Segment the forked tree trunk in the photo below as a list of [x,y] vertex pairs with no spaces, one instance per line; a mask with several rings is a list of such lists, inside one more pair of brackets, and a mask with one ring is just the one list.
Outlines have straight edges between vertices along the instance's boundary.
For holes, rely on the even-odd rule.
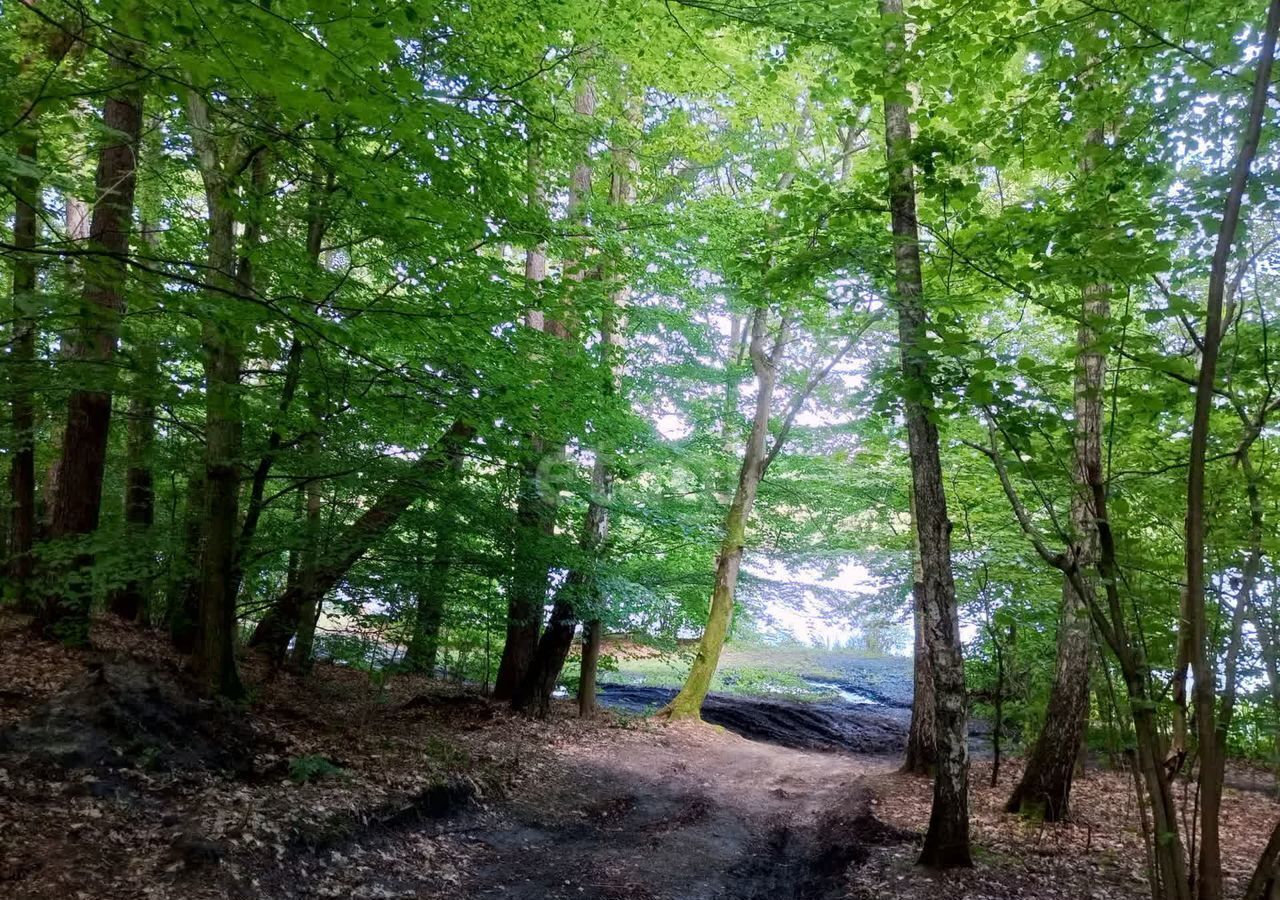
[[926,644],[935,684],[935,736],[938,759],[930,821],[920,859],[922,865],[940,867],[971,866],[968,812],[968,762],[966,690],[950,554],[950,527],[943,484],[938,432],[931,417],[933,397],[930,358],[922,345],[927,337],[911,149],[912,138],[908,106],[910,95],[903,70],[906,34],[903,0],[881,0],[881,14],[886,26],[887,83],[884,104],[889,191],[896,279],[894,297],[899,324],[899,339],[905,392],[904,402],[920,550]]
[[[114,359],[124,304],[124,288],[137,177],[137,153],[142,120],[142,94],[136,71],[128,59],[132,49],[122,44],[110,60],[111,76],[122,85],[104,102],[103,123],[109,137],[99,156],[94,207],[88,244],[100,257],[87,266],[80,325],[68,342],[64,356],[72,366],[83,367],[84,381],[72,390],[68,402],[62,454],[58,464],[57,487],[49,517],[49,540],[77,541],[98,527],[115,377]],[[92,597],[91,555],[77,550],[60,584],[54,585],[39,614],[38,623],[45,634],[77,642],[87,641],[89,608]]]
[[[235,659],[235,599],[232,588],[240,482],[242,418],[239,387],[242,338],[235,323],[210,319],[205,322],[202,335],[206,389],[203,540],[198,579],[199,589],[196,640],[192,658],[194,671],[207,685],[227,696],[238,696],[241,690]],[[225,303],[220,290],[233,290],[234,240],[234,213],[221,178],[208,184],[209,230],[208,267],[212,298],[218,306]]]
[[[204,511],[198,580],[199,600],[192,665],[198,679],[225,696],[237,696],[242,692],[235,659],[236,629],[234,577],[236,557],[243,419],[239,386],[245,334],[235,316],[221,313],[205,318],[202,332],[205,384]],[[248,254],[237,271],[235,241],[236,211],[236,180],[244,169],[252,167],[251,208],[256,209],[266,185],[265,162],[260,152],[244,159],[226,159],[211,125],[209,109],[203,96],[193,89],[187,92],[187,111],[196,160],[204,185],[208,218],[206,294],[213,310],[226,310],[229,296],[252,293],[252,270]],[[244,239],[248,249],[261,232],[257,218],[251,218],[246,224]]]
[[1280,0],[1271,0],[1244,132],[1229,184],[1210,270],[1205,324],[1202,339],[1201,363],[1196,388],[1188,468],[1187,509],[1185,527],[1187,619],[1182,625],[1189,630],[1200,767],[1200,839],[1197,890],[1200,900],[1219,900],[1223,896],[1219,823],[1223,785],[1224,760],[1217,743],[1216,679],[1211,657],[1204,579],[1205,521],[1205,469],[1229,262],[1238,228],[1241,210],[1265,120],[1277,35],[1280,30]]
[[[597,608],[601,597],[595,569],[609,535],[613,476],[607,450],[598,447],[592,469],[592,490],[579,543],[585,563],[570,573],[553,604],[552,614],[539,642],[528,673],[513,698],[514,708],[541,717],[548,713],[552,695],[569,652],[582,610],[591,610],[591,619],[584,624],[584,662],[589,651],[587,644],[596,636],[593,665],[599,654],[598,638],[600,627]],[[627,289],[621,285],[613,294],[612,307],[603,313],[601,333],[604,365],[609,374],[609,393],[617,392],[621,369],[621,316],[627,302]],[[610,183],[610,203],[617,208],[631,200],[631,151],[614,148],[614,170]],[[585,147],[582,158],[575,167],[570,196],[571,219],[591,189],[592,171]],[[584,674],[579,690],[579,714],[584,717],[594,712],[595,668]],[[584,80],[574,104],[578,115],[589,117],[595,113],[594,87]],[[588,274],[580,268],[566,276],[581,284]]]

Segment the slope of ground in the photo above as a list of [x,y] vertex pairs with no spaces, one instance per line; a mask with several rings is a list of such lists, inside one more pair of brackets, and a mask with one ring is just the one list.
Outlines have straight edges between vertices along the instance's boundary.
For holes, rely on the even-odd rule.
[[[324,665],[309,680],[266,673],[250,660],[245,667],[253,698],[244,709],[196,699],[163,642],[107,621],[97,623],[94,650],[74,652],[33,641],[15,619],[0,622],[0,895],[15,898],[514,898],[520,900],[835,900],[839,898],[1146,897],[1136,815],[1125,775],[1092,772],[1079,783],[1076,822],[1060,826],[1034,826],[998,811],[1013,772],[997,790],[985,786],[986,765],[975,766],[973,801],[977,868],[940,876],[912,866],[928,811],[929,782],[895,775],[891,757],[790,749],[700,725],[662,726],[608,713],[589,723],[572,718],[566,703],[546,722],[529,722],[458,688],[415,677],[372,683],[365,673]],[[1225,815],[1227,868],[1237,883],[1260,848],[1280,806],[1261,795],[1228,791]]]

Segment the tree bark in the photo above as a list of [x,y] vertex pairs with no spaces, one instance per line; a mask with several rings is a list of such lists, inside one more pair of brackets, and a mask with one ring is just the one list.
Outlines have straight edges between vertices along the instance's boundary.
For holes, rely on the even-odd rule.
[[[66,347],[64,359],[75,366],[83,366],[86,376],[69,396],[63,446],[49,520],[49,540],[73,542],[95,530],[98,525],[115,378],[114,360],[124,299],[124,288],[137,178],[137,153],[142,120],[142,90],[129,56],[134,50],[126,45],[117,48],[109,63],[110,75],[121,84],[104,102],[103,123],[109,137],[98,158],[94,209],[89,236],[89,246],[101,256],[86,271],[80,325]],[[54,587],[38,615],[38,626],[46,634],[79,643],[87,641],[92,585],[90,569],[93,556],[77,549],[62,583]]]
[[[554,534],[557,491],[544,477],[549,469],[554,471],[563,452],[562,448],[547,444],[539,435],[529,435],[529,453],[521,463],[521,479],[517,503],[511,585],[509,590],[505,640],[494,683],[493,698],[502,701],[511,701],[527,674],[537,650],[545,604],[548,573],[546,553],[547,538]],[[535,290],[546,278],[547,258],[545,244],[529,248],[525,260],[525,279]],[[542,206],[545,197],[540,182],[540,166],[535,146],[531,143],[529,157],[529,202],[531,206]],[[529,328],[551,333],[557,326],[547,320],[542,310],[529,310],[526,321]]]
[[[1064,574],[1056,652],[1055,675],[1042,729],[1031,751],[1021,780],[1006,805],[1006,811],[1028,813],[1056,823],[1068,817],[1071,789],[1088,720],[1091,635],[1087,603]],[[1074,396],[1075,429],[1072,472],[1071,541],[1067,550],[1077,571],[1085,578],[1095,565],[1097,541],[1096,515],[1092,505],[1093,487],[1103,480],[1102,446],[1103,392],[1107,357],[1100,345],[1097,324],[1109,320],[1111,285],[1100,283],[1087,286],[1082,292],[1081,315],[1077,331]],[[1086,178],[1094,169],[1091,152],[1104,144],[1101,130],[1090,131],[1081,168]]]
[[1243,900],[1270,900],[1276,896],[1277,889],[1280,885],[1280,822],[1277,823],[1261,856],[1244,894]]
[[908,105],[910,95],[903,71],[906,35],[903,0],[881,0],[881,14],[888,31],[885,48],[888,65],[884,111],[886,123],[886,150],[896,278],[894,299],[898,315],[900,351],[905,392],[904,402],[920,548],[926,644],[935,684],[935,736],[938,759],[931,815],[919,863],[934,867],[971,866],[968,813],[968,762],[966,691],[950,551],[950,530],[942,475],[938,431],[931,417],[933,396],[930,358],[921,345],[927,336],[911,148],[912,139]]
[[583,627],[578,704],[580,717],[591,717],[597,712],[597,676],[602,640],[603,625],[601,619],[595,618],[584,622]]
[[908,774],[933,776],[936,771],[937,758],[935,741],[933,679],[925,636],[924,595],[923,576],[921,570],[918,533],[914,508],[914,492],[911,493],[911,549],[913,628],[913,697],[905,760],[901,771]]
[[766,442],[774,392],[789,332],[789,314],[784,312],[772,351],[765,350],[768,307],[758,307],[752,319],[751,358],[757,381],[757,392],[754,416],[740,468],[738,484],[724,523],[722,541],[716,564],[715,578],[708,618],[692,667],[679,693],[658,713],[669,718],[698,718],[717,666],[732,618],[736,589],[745,543],[745,531],[765,468],[767,455]]
[[304,563],[304,575],[296,587],[288,589],[276,599],[253,633],[249,645],[265,649],[270,659],[282,660],[298,626],[303,608],[315,609],[319,601],[338,584],[352,566],[395,525],[403,514],[449,466],[453,454],[460,453],[475,434],[475,427],[458,419],[441,438],[436,449],[424,452],[402,477],[398,479],[351,525],[340,534],[313,567]]
[[1187,621],[1182,624],[1189,630],[1201,781],[1200,830],[1197,887],[1199,900],[1219,900],[1223,896],[1219,826],[1224,762],[1216,744],[1216,680],[1210,656],[1204,577],[1205,514],[1204,505],[1206,459],[1229,262],[1239,224],[1241,210],[1264,123],[1277,36],[1280,31],[1280,0],[1271,0],[1244,133],[1231,177],[1210,270],[1206,317],[1202,341],[1201,363],[1196,387],[1188,470],[1187,507],[1185,527]]

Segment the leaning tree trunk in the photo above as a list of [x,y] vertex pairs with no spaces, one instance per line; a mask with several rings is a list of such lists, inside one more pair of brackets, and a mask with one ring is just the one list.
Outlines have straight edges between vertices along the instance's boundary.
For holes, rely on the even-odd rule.
[[757,380],[757,391],[754,416],[740,469],[737,487],[723,526],[724,533],[716,564],[715,578],[708,618],[692,667],[679,693],[659,714],[672,718],[698,718],[715,672],[731,622],[737,583],[745,544],[745,532],[767,459],[766,444],[773,397],[783,352],[787,344],[788,318],[784,312],[772,354],[765,351],[765,333],[768,314],[767,306],[756,309],[752,322],[751,357]]
[[[268,434],[266,448],[252,474],[248,499],[239,538],[232,581],[232,594],[238,595],[260,521],[266,506],[265,489],[273,467],[284,450],[283,429],[302,379],[305,345],[299,332],[295,330],[285,356],[281,389],[276,411],[276,419]],[[325,200],[333,188],[332,176],[325,180],[318,169],[312,179],[307,207],[305,253],[309,269],[319,272],[324,237],[328,229]],[[311,302],[319,311],[324,302]]]
[[1280,891],[1280,821],[1278,821],[1260,858],[1244,894],[1243,900],[1272,900]]
[[250,640],[250,646],[262,648],[273,661],[283,661],[289,643],[298,628],[303,609],[315,610],[321,599],[338,584],[353,565],[360,560],[370,547],[391,530],[403,514],[449,466],[453,454],[460,453],[476,432],[472,426],[460,420],[455,422],[440,440],[438,449],[424,452],[403,477],[397,480],[351,525],[336,538],[324,555],[312,567],[304,560],[302,575],[297,585],[287,588],[272,604],[268,612],[258,624]]
[[[1070,579],[1064,576],[1056,655],[1055,676],[1041,731],[1032,749],[1022,777],[1006,805],[1007,811],[1040,815],[1047,821],[1061,821],[1068,816],[1070,793],[1088,717],[1091,632],[1086,598],[1078,595]],[[1085,578],[1096,561],[1097,531],[1092,501],[1094,485],[1102,482],[1102,413],[1106,355],[1101,349],[1095,324],[1108,320],[1110,285],[1097,284],[1084,288],[1077,339],[1074,410],[1075,432],[1072,474],[1075,487],[1071,504],[1072,540],[1068,550],[1077,571]],[[1090,132],[1085,154],[1102,145],[1101,132]],[[1088,160],[1082,168],[1090,172],[1093,164]]]
[[1265,120],[1277,35],[1280,30],[1280,0],[1271,0],[1255,77],[1249,111],[1239,152],[1233,168],[1210,270],[1200,369],[1197,380],[1188,467],[1185,553],[1187,602],[1187,619],[1182,625],[1189,630],[1200,768],[1200,840],[1197,887],[1199,900],[1219,900],[1223,896],[1219,823],[1223,785],[1224,760],[1217,745],[1216,679],[1210,655],[1204,577],[1206,459],[1222,325],[1228,266],[1239,224],[1241,210]]
[[906,32],[902,0],[881,0],[881,13],[887,27],[888,82],[884,106],[889,187],[896,279],[894,298],[898,313],[900,350],[906,395],[904,401],[919,540],[926,644],[935,683],[935,736],[938,759],[931,816],[920,860],[921,864],[938,867],[971,866],[969,842],[967,716],[964,672],[950,553],[950,530],[942,475],[938,430],[931,416],[933,394],[930,357],[922,345],[927,337],[911,149],[911,128],[907,103],[910,95],[903,72]]
[[[81,325],[69,341],[63,357],[74,366],[83,366],[88,383],[75,387],[68,400],[66,426],[49,521],[49,540],[77,541],[98,527],[115,377],[113,364],[123,309],[127,259],[137,177],[137,154],[142,121],[142,90],[127,46],[120,46],[110,60],[111,73],[122,86],[105,101],[102,119],[109,140],[100,152],[96,178],[96,197],[89,237],[90,250],[101,257],[86,269]],[[77,551],[60,585],[54,585],[39,614],[38,623],[44,633],[78,642],[86,641],[92,588],[91,555]]]

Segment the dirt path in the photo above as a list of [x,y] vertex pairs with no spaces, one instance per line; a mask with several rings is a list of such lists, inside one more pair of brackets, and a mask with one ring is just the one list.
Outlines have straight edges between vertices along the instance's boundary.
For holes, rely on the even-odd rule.
[[535,783],[525,786],[500,821],[475,833],[481,852],[463,896],[516,898],[520,900],[579,898],[606,900],[757,900],[812,900],[843,895],[839,881],[846,867],[871,845],[893,836],[870,817],[871,802],[865,779],[886,773],[889,764],[845,754],[808,752],[754,742],[710,726],[678,725],[663,730],[617,731],[609,746],[555,750],[539,764]]

